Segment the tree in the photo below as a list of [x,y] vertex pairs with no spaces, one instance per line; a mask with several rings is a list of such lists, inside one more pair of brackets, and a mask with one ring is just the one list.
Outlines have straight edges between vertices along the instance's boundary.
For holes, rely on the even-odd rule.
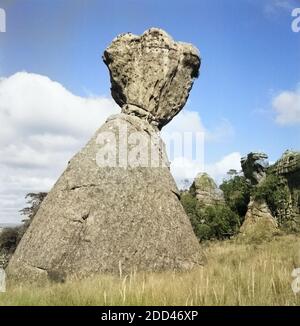
[[240,223],[239,216],[228,207],[224,205],[219,204],[219,205],[203,207],[200,205],[196,197],[194,197],[192,193],[187,192],[182,194],[181,198],[181,202],[186,212],[190,219],[193,228],[196,235],[200,241],[213,239],[217,239],[221,240],[229,237],[237,233],[240,227]]
[[29,206],[26,207],[21,210],[20,211],[22,215],[26,216],[26,219],[23,221],[32,220],[33,218],[36,214],[41,204],[47,195],[47,193],[45,192],[40,192],[38,193],[30,193],[26,195],[27,203]]
[[5,257],[3,265],[5,268],[8,262],[8,261],[16,249],[21,239],[32,221],[45,197],[46,197],[47,193],[43,192],[38,193],[30,193],[26,195],[27,203],[29,205],[20,211],[22,215],[26,217],[23,221],[22,225],[12,228],[8,228],[3,230],[0,235],[0,258]]
[[21,210],[20,211],[21,215],[25,216],[25,219],[22,220],[23,224],[21,229],[19,232],[19,240],[20,240],[28,228],[37,212],[39,209],[41,204],[47,195],[47,193],[45,192],[40,192],[38,193],[28,193],[25,198],[27,199],[27,204],[30,205],[26,207]]
[[239,215],[241,223],[243,222],[247,209],[250,198],[251,186],[244,176],[235,175],[235,176],[228,180],[226,180],[220,185],[220,189],[223,191],[226,204],[230,207],[230,209]]
[[[252,195],[255,200],[265,200],[272,213],[272,215],[278,217],[278,213],[286,208],[286,206],[289,201],[289,195],[290,197],[289,191],[287,185],[284,181],[284,179],[274,174],[267,174],[265,179],[258,186],[253,188]],[[284,221],[279,220],[279,222],[281,225]]]
[[230,169],[227,173],[228,176],[232,177],[237,175],[238,174],[237,170],[233,169]]

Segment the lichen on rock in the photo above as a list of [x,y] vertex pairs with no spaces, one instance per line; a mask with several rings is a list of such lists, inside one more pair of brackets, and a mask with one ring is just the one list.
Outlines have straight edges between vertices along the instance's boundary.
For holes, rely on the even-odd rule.
[[222,190],[220,190],[213,179],[206,173],[199,173],[196,177],[191,187],[190,191],[194,192],[196,197],[198,201],[201,206],[211,206],[221,204],[225,204],[224,196]]
[[198,75],[201,61],[199,56],[199,52],[195,47],[190,44],[175,42],[167,33],[160,29],[152,28],[139,37],[130,33],[119,35],[104,52],[103,59],[110,71],[112,96],[121,108],[123,113],[137,116],[146,120],[155,125],[160,129],[165,125],[176,115],[180,112],[186,102],[194,80]]
[[[200,62],[197,50],[190,45],[175,42],[167,33],[158,29],[150,29],[141,36],[124,34],[116,38],[106,50],[103,57],[110,71],[112,96],[122,108],[122,113],[111,117],[98,130],[84,148],[71,159],[66,169],[42,203],[37,213],[10,261],[7,270],[9,277],[25,281],[46,280],[62,281],[72,277],[85,277],[100,273],[124,274],[135,271],[186,270],[203,263],[205,259],[188,218],[179,200],[179,192],[170,171],[163,144],[159,137],[159,130],[166,124],[183,108],[194,80],[198,73]],[[150,143],[157,165],[139,165],[140,151],[134,151],[136,145],[147,157]],[[130,160],[131,164],[124,166],[120,164],[120,160]],[[105,148],[107,156],[98,155]],[[126,130],[125,134],[120,134],[121,129]],[[138,142],[128,142],[133,139]]]

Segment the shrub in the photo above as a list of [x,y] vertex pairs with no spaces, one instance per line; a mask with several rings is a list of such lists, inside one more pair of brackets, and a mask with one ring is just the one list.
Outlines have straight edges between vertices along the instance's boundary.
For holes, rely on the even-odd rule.
[[6,267],[11,256],[14,252],[21,238],[21,236],[20,232],[22,228],[22,226],[16,226],[18,227],[10,228],[4,228],[0,234],[0,267]]
[[230,209],[236,213],[240,216],[240,222],[242,223],[246,214],[248,205],[250,200],[250,192],[251,186],[244,176],[240,176],[236,175],[230,179],[225,181],[220,185],[220,189],[223,191],[226,204],[230,207]]
[[20,236],[19,235],[21,227],[22,226],[17,226],[19,227],[10,228],[6,228],[3,230],[2,231],[0,235],[0,247],[1,251],[6,251],[4,252],[10,253],[14,252],[15,249],[20,240]]
[[237,233],[240,226],[240,221],[239,216],[228,207],[224,205],[217,205],[213,206],[201,207],[196,197],[194,197],[190,192],[184,192],[181,197],[181,202],[186,212],[189,217],[195,233],[201,242],[203,240],[218,239],[222,240],[231,236]]
[[5,268],[11,256],[15,251],[21,239],[31,223],[47,193],[41,192],[39,193],[30,193],[26,195],[27,203],[29,206],[24,208],[19,212],[26,217],[23,221],[23,224],[17,227],[4,229],[0,234],[0,258],[4,256],[4,261],[2,264]]
[[[265,200],[273,215],[273,216],[277,216],[279,211],[285,209],[286,204],[289,202],[289,191],[284,181],[278,176],[274,174],[267,174],[266,178],[263,180],[259,186],[253,188],[252,195],[255,200]],[[285,221],[279,221],[281,223]]]

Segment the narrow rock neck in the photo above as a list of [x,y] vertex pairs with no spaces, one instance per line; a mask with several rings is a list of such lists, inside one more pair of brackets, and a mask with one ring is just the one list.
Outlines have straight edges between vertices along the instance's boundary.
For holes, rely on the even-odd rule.
[[124,104],[122,108],[122,113],[132,116],[135,116],[141,119],[146,121],[150,124],[156,129],[161,130],[162,126],[161,124],[151,113],[140,106],[138,106],[134,104]]

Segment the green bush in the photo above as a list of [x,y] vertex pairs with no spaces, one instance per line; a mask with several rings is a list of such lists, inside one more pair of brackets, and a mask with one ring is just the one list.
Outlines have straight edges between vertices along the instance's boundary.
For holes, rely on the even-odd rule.
[[12,253],[14,252],[16,247],[20,240],[20,234],[21,226],[18,227],[3,229],[0,235],[0,250],[8,253]]
[[22,225],[12,228],[8,228],[3,230],[0,234],[0,260],[2,261],[1,257],[5,257],[3,265],[5,268],[8,262],[8,261],[16,249],[24,234],[30,225],[40,206],[48,193],[41,192],[39,193],[30,193],[26,195],[27,202],[28,206],[21,210],[21,214],[25,216],[25,218]]
[[203,207],[199,204],[198,200],[191,193],[187,192],[182,194],[181,198],[181,202],[185,210],[191,221],[194,231],[196,235],[200,240],[200,241],[204,240],[217,239],[222,240],[230,237],[238,232],[240,225],[240,221],[239,216],[228,207],[224,205],[219,205]]
[[[283,209],[284,209],[289,200],[289,191],[284,181],[278,176],[274,174],[267,174],[266,178],[262,181],[260,185],[252,189],[252,195],[255,200],[265,200],[273,215],[273,216],[277,216],[278,212]],[[285,221],[279,221],[281,223]]]
[[242,223],[246,214],[249,201],[250,201],[250,192],[251,186],[244,176],[240,176],[236,175],[228,180],[226,180],[220,185],[220,189],[223,191],[226,204],[230,207],[230,209],[236,213],[240,216],[240,222]]

